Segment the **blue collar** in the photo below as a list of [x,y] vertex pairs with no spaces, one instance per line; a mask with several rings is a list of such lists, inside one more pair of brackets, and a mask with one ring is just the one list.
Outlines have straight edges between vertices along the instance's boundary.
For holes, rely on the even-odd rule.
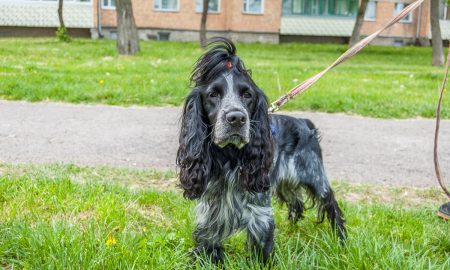
[[278,132],[278,128],[275,126],[271,124],[270,126],[272,134],[272,136],[275,136]]

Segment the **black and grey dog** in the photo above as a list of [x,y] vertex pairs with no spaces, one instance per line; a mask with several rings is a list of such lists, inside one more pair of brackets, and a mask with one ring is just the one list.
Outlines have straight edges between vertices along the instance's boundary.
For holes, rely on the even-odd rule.
[[253,81],[249,72],[236,54],[235,45],[229,40],[222,38],[215,38],[211,44],[210,49],[197,62],[191,77],[193,88],[186,101],[183,111],[177,158],[180,174],[181,185],[186,198],[199,200],[196,209],[197,227],[193,235],[197,244],[196,252],[208,254],[213,262],[220,262],[223,258],[223,241],[235,232],[246,229],[248,236],[248,247],[256,254],[261,255],[264,263],[269,259],[274,243],[274,222],[271,198],[273,194],[288,205],[290,221],[295,222],[302,217],[304,206],[301,190],[306,190],[319,205],[319,220],[323,221],[325,213],[341,239],[345,238],[346,233],[342,211],[336,201],[326,176],[323,164],[317,129],[310,120],[280,115],[269,115],[266,96]]

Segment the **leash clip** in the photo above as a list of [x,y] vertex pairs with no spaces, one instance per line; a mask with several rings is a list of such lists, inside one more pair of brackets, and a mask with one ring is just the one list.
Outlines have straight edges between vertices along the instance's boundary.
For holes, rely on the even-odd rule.
[[271,107],[269,109],[269,113],[273,113],[279,110],[280,108],[276,103],[276,101],[271,103]]

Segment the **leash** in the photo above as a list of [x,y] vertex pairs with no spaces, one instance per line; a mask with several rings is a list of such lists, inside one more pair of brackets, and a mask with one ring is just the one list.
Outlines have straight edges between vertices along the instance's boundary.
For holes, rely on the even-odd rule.
[[435,171],[438,182],[445,193],[450,199],[450,193],[444,184],[441,175],[438,157],[438,151],[437,153],[438,145],[438,140],[440,124],[440,120],[441,106],[443,95],[445,88],[448,76],[449,67],[450,55],[450,45],[449,48],[449,52],[448,50],[447,60],[443,82],[440,91],[436,114],[436,124],[434,142],[434,161]]
[[[277,111],[289,101],[305,91],[329,71],[352,57],[358,53],[370,43],[374,39],[379,36],[382,32],[398,22],[421,5],[425,0],[417,0],[405,8],[395,17],[383,27],[377,31],[363,39],[350,48],[344,53],[333,63],[322,71],[311,77],[305,80],[290,90],[289,92],[282,96],[272,103],[268,113],[273,113]],[[441,103],[447,80],[450,60],[450,45],[449,48],[443,83],[441,88],[437,107],[436,118],[436,123],[434,143],[434,161],[436,176],[439,184],[447,196],[450,198],[450,193],[443,182],[440,169],[438,157],[438,139],[440,124]],[[272,134],[277,131],[272,130]]]
[[363,39],[350,48],[343,54],[332,64],[322,71],[311,77],[302,82],[290,90],[289,92],[282,96],[272,103],[268,113],[272,113],[277,111],[285,104],[289,101],[308,89],[312,85],[324,75],[332,69],[337,66],[349,59],[359,52],[368,45],[371,41],[377,37],[385,30],[389,28],[396,23],[413,11],[422,4],[425,0],[417,0],[405,8],[395,17],[387,24],[383,27],[377,31]]

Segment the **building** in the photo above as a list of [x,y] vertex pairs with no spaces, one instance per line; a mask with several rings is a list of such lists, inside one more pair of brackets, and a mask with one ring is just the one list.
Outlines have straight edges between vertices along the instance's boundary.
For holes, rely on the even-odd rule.
[[[8,37],[13,36],[17,37],[42,36],[54,36],[56,30],[59,25],[59,21],[57,13],[58,5],[57,0],[0,0],[0,37]],[[93,9],[91,0],[64,0],[64,5],[63,14],[66,26],[69,30],[70,35],[80,37],[91,37],[91,30],[94,26],[93,13]]]
[[[316,41],[329,42],[347,43],[352,33],[356,15],[358,10],[358,0],[283,0],[283,15],[281,19],[280,39],[282,42],[291,41],[318,42]],[[417,44],[424,45],[428,44],[431,37],[429,12],[430,14],[430,1],[425,1],[420,7],[402,20],[384,32],[372,43],[383,45],[394,45]],[[405,7],[415,0],[371,0],[368,4],[364,20],[361,31],[361,36],[367,36],[379,29],[386,24]],[[443,39],[449,39],[449,25],[445,19],[444,12],[447,8],[443,5],[441,6],[442,14],[441,26]]]
[[[281,6],[281,0],[210,0],[209,11],[207,22],[208,36],[216,35],[227,36],[235,40],[251,42],[278,43],[279,37]],[[186,41],[199,39],[199,34],[202,6],[202,0],[133,0],[133,10],[136,23],[141,39],[165,39]],[[101,26],[95,29],[101,29],[101,34],[106,37],[114,37],[116,25],[116,14],[114,8],[115,0],[101,0],[102,4],[94,6],[94,13],[99,15],[94,18],[95,23],[101,22]],[[95,32],[94,36],[99,35]]]
[[[358,8],[358,0],[210,0],[207,28],[209,36],[219,35],[245,42],[256,42],[273,43],[297,41],[308,42],[326,42],[347,43],[353,28]],[[202,7],[202,0],[132,0],[134,15],[141,39],[176,40],[186,41],[198,40]],[[57,0],[0,0],[0,36],[25,36],[52,35],[59,24],[57,14]],[[116,38],[116,23],[115,0],[64,0],[64,16],[70,35],[111,38]],[[423,5],[390,29],[384,32],[373,43],[387,45],[405,45],[409,44],[428,45],[431,37],[429,11],[429,1],[425,1]],[[370,0],[361,32],[362,36],[369,35],[384,25],[413,0]],[[450,20],[448,8],[442,4],[440,18],[441,30],[443,39],[450,39]]]

